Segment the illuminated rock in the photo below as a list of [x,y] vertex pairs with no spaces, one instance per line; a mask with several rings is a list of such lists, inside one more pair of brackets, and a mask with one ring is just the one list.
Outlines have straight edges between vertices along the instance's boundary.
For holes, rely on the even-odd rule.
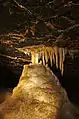
[[40,64],[35,64],[37,65],[30,64],[32,65],[25,65],[21,76],[19,81],[18,85],[14,88],[12,96],[3,103],[0,106],[0,119],[57,119],[57,115],[59,111],[64,104],[64,103],[68,101],[67,96],[64,90],[61,86],[57,78],[52,72],[49,68]]
[[56,67],[57,68],[59,68],[61,72],[61,75],[63,75],[64,68],[64,64],[65,56],[67,52],[67,49],[61,48],[60,46],[60,48],[56,46],[48,46],[42,45],[39,45],[35,46],[29,46],[21,48],[18,48],[18,50],[25,53],[26,55],[26,51],[27,52],[31,54],[31,60],[32,64],[39,64],[40,62],[41,61],[43,65],[49,66],[48,65],[49,63],[51,67],[53,67],[53,63]]

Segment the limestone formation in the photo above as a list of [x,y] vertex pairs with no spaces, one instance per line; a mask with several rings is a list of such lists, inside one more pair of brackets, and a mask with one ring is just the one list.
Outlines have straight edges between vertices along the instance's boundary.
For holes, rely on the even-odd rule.
[[59,110],[60,110],[63,105],[68,101],[67,96],[64,90],[61,86],[57,78],[52,72],[49,68],[40,64],[31,64],[29,65],[25,65],[21,76],[19,81],[18,85],[14,88],[12,96],[1,104],[0,107],[0,119],[57,119]]
[[41,62],[42,62],[43,65],[48,65],[48,62],[50,62],[50,66],[53,67],[54,64],[56,67],[57,68],[59,68],[61,72],[61,75],[63,75],[64,65],[65,56],[67,52],[67,50],[63,48],[60,47],[59,49],[57,46],[52,47],[54,46],[50,47],[52,46],[37,45],[38,46],[32,46],[21,48],[19,48],[17,49],[25,53],[26,55],[26,52],[29,53],[27,52],[31,53],[31,61],[33,64],[37,64]]

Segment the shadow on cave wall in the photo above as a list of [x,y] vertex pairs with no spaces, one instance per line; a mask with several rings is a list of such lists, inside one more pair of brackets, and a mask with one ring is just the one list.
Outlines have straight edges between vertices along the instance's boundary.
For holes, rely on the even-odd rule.
[[8,64],[3,63],[5,64],[1,63],[0,64],[0,104],[7,99],[7,97],[11,96],[13,89],[13,88],[17,86],[21,73],[22,72],[13,72],[12,69],[11,69],[6,65]]
[[50,68],[58,78],[61,84],[66,90],[69,98],[72,103],[79,105],[79,94],[78,96],[79,88],[79,56],[74,56],[74,58],[72,58],[68,53],[65,57],[64,66],[64,70],[63,75],[62,77],[60,69],[57,69],[55,63],[52,68],[50,65],[50,62],[49,65]]
[[4,65],[0,64],[0,88],[13,88],[17,85],[21,74],[19,72],[18,74],[14,72],[11,71],[13,70],[8,67]]
[[63,77],[61,79],[61,83],[66,90],[68,94],[69,99],[74,103],[76,104],[76,102],[79,106],[79,93],[78,95],[79,89],[79,56],[75,56],[73,60],[72,57],[69,56],[69,54],[67,54],[64,62],[64,70]]

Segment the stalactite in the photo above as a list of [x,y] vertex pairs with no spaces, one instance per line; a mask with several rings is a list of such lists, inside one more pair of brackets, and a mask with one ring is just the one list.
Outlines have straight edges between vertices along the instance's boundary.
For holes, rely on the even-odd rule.
[[64,48],[62,48],[62,66],[61,73],[63,76],[64,66],[64,56],[65,58],[64,53]]
[[48,65],[48,60],[49,58],[48,53],[46,48],[45,50],[45,63],[47,67]]
[[64,66],[65,56],[67,52],[67,49],[63,48],[62,47],[63,51],[63,59],[62,70],[62,76],[64,71]]
[[66,52],[67,54],[66,50],[67,51],[64,47],[63,49],[63,61],[64,63]]
[[66,53],[64,48],[60,48],[60,67],[61,73],[63,76],[64,68],[64,64],[65,56],[66,54],[64,53]]
[[61,73],[62,75],[62,67],[63,57],[62,48],[59,48],[59,60],[60,58],[59,62],[60,60],[60,65],[59,65]]
[[53,49],[50,49],[49,54],[50,64],[52,68],[53,62]]
[[[65,47],[64,52],[65,57],[67,53],[67,49]],[[64,59],[65,61],[65,58]]]
[[31,61],[33,65],[35,62],[35,55],[32,51],[31,56]]
[[35,53],[35,64],[38,64],[38,58],[39,54],[37,53]]
[[55,55],[56,59],[55,64],[56,62],[56,66],[58,69],[58,47],[53,48],[55,49]]
[[42,53],[42,64],[45,65],[45,54],[43,50]]
[[54,50],[53,53],[53,62],[55,65],[55,59]]
[[56,56],[54,51],[54,64],[56,64]]
[[48,62],[48,53],[49,52],[45,51],[45,59],[46,65]]
[[53,62],[56,66],[56,67],[60,69],[62,76],[63,74],[64,68],[64,64],[65,56],[67,52],[67,49],[61,48],[56,47],[58,46],[52,47],[48,47],[42,46],[44,47],[35,47],[32,49],[30,49],[31,55],[32,53],[32,59],[31,59],[33,64],[43,63],[41,64],[48,66],[48,61],[50,61],[51,68],[53,66]]
[[39,63],[42,64],[42,58],[41,60],[42,55],[40,51],[39,54]]
[[53,62],[52,51],[50,53],[50,60],[51,68],[53,66]]
[[59,55],[59,47],[58,49],[58,70],[60,68],[60,64]]
[[53,62],[55,65],[55,50],[53,46],[52,51],[52,56]]
[[38,53],[33,52],[31,53],[32,55],[32,59],[31,59],[33,64],[38,64]]
[[63,58],[62,67],[62,76],[64,71],[64,66],[65,54],[65,50],[66,49],[62,48],[63,52],[62,50],[63,54]]

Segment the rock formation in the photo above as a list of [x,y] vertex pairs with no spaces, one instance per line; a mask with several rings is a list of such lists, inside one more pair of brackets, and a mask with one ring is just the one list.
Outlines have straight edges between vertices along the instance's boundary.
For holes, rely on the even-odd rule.
[[1,104],[0,107],[0,119],[57,119],[58,112],[64,104],[68,101],[67,96],[64,90],[61,86],[57,78],[52,72],[50,69],[40,64],[35,64],[37,65],[30,64],[32,65],[25,65],[21,76],[19,81],[18,85],[14,88],[12,96]]
[[44,65],[48,65],[48,62],[50,62],[50,66],[53,67],[54,64],[56,67],[57,68],[59,68],[61,72],[61,75],[63,75],[64,65],[65,56],[67,52],[67,49],[63,48],[60,47],[60,48],[56,46],[51,46],[53,47],[50,46],[38,45],[36,46],[30,46],[29,48],[29,46],[21,48],[17,48],[18,50],[25,53],[25,54],[30,53],[31,55],[31,62],[34,64],[38,64],[40,62]]

